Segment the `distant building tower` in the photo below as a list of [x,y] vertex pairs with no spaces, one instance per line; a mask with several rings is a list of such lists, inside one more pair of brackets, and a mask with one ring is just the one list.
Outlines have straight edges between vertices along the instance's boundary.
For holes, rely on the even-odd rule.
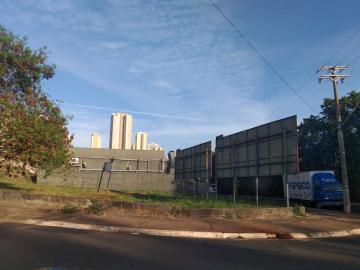
[[97,132],[93,132],[91,136],[91,143],[90,148],[101,148],[101,137],[99,133]]
[[148,150],[159,151],[163,150],[163,148],[158,144],[154,143],[150,143],[147,148]]
[[148,137],[147,133],[143,132],[137,132],[136,135],[136,146],[135,144],[136,150],[147,150],[147,137]]
[[132,116],[128,114],[124,113],[113,113],[111,117],[111,124],[110,133],[109,148],[112,149],[131,149],[132,143]]

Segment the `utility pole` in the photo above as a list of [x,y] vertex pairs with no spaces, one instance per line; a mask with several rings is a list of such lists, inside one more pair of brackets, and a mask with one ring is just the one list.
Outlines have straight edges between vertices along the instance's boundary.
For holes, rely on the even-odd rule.
[[325,79],[331,80],[333,85],[335,105],[336,119],[338,140],[341,169],[342,182],[344,194],[344,212],[347,214],[351,214],[351,209],[349,188],[347,170],[345,149],[344,140],[341,117],[339,102],[337,86],[338,79],[342,81],[351,75],[343,74],[338,74],[347,69],[347,66],[322,66],[318,71],[325,71],[328,73],[319,77],[319,82]]

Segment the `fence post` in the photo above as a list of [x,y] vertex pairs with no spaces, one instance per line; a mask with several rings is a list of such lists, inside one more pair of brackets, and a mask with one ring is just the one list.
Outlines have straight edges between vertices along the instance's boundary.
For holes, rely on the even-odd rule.
[[287,163],[287,146],[286,131],[283,131],[282,138],[283,136],[283,171],[285,186],[286,199],[287,207],[289,207],[289,193],[288,180]]
[[258,208],[259,202],[258,187],[259,183],[259,179],[257,176],[255,180],[256,182],[256,204]]
[[102,180],[104,169],[103,167],[103,170],[102,170],[98,185],[97,190],[97,192],[99,192]]
[[111,178],[113,167],[114,161],[113,157],[110,161],[111,161],[111,167],[109,172],[108,183],[107,181],[106,193],[108,190]]
[[236,200],[237,186],[237,177],[233,177],[233,203],[236,204]]
[[259,182],[259,149],[259,140],[258,127],[256,130],[256,176],[255,180],[256,188],[256,205],[258,208],[259,198],[258,190]]
[[207,179],[206,182],[206,200],[210,199],[209,198],[209,179]]
[[215,200],[217,200],[218,196],[218,179],[215,175]]

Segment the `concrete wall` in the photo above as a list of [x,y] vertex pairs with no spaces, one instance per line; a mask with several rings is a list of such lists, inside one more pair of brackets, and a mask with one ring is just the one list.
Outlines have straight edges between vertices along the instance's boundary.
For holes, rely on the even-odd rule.
[[[173,192],[174,188],[174,175],[165,173],[141,172],[112,172],[109,189],[118,191],[139,192],[143,191],[148,192]],[[67,186],[83,188],[91,188],[96,189],[101,175],[101,171],[82,171],[78,170],[66,175],[52,175],[46,178],[38,176],[37,182],[60,186]],[[105,189],[108,181],[109,176],[109,172],[104,172],[101,187]]]
[[81,157],[102,158],[108,159],[112,158],[135,159],[149,160],[152,159],[165,159],[165,155],[164,151],[141,150],[125,150],[113,149],[99,148],[95,149],[89,148],[84,148],[74,147],[72,150],[76,158],[77,157]]
[[[113,172],[111,174],[111,179],[109,189],[120,191],[138,192],[142,191],[149,192],[173,192],[174,188],[174,174],[170,173],[166,173],[167,160],[165,160],[164,151],[135,150],[100,149],[82,148],[73,148],[74,156],[79,158],[79,164],[86,163],[86,168],[78,167],[74,167],[70,173],[66,174],[55,174],[45,178],[39,175],[37,179],[37,183],[44,183],[52,185],[77,187],[84,188],[92,188],[96,189],[99,182],[104,162],[110,161],[110,159],[114,158]],[[109,176],[109,172],[104,172],[102,180],[102,188],[106,188],[107,183]]]

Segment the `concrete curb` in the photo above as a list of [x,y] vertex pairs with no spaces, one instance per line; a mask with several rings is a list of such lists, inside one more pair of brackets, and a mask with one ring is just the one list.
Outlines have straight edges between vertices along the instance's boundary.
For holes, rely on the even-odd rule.
[[47,221],[35,219],[26,219],[28,220],[16,221],[16,223],[21,224],[41,226],[87,230],[106,232],[119,232],[133,234],[140,234],[154,236],[187,238],[210,239],[251,239],[255,240],[266,239],[314,239],[323,238],[342,237],[360,235],[360,228],[347,230],[326,232],[306,233],[287,233],[283,234],[263,233],[234,233],[212,232],[190,231],[163,230],[155,229],[149,229],[125,227],[107,226],[91,224],[84,224],[59,221]]

